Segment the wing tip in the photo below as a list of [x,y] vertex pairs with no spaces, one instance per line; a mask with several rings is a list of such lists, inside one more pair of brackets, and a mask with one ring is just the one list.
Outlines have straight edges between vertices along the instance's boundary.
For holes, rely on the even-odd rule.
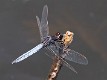
[[16,63],[17,62],[13,61],[12,64]]
[[13,63],[11,64],[14,64],[18,62],[15,60],[11,62]]
[[39,16],[36,16],[36,20],[38,17]]
[[74,72],[77,74],[79,73],[75,70]]
[[48,15],[48,6],[46,4],[43,8],[43,10],[46,10]]
[[44,8],[48,8],[47,3],[44,7]]
[[86,65],[88,65],[88,59],[85,64]]
[[84,55],[84,59],[86,60],[83,61],[86,61],[82,64],[87,65],[88,65],[88,61],[86,57]]

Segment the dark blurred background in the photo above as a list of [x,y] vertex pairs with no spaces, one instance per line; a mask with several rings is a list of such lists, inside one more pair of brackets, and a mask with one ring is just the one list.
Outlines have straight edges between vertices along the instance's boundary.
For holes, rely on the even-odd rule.
[[74,40],[70,48],[74,50],[79,52],[87,57],[89,64],[85,66],[84,65],[80,65],[72,62],[67,62],[70,64],[77,70],[78,74],[76,74],[65,67],[62,67],[58,77],[58,80],[107,80],[107,0],[0,0],[0,80],[45,80],[49,71],[52,61],[51,59],[44,54],[44,50],[39,51],[38,53],[34,55],[19,63],[12,65],[11,62],[15,59],[22,54],[35,46],[39,43],[40,43],[40,37],[39,30],[37,25],[36,16],[37,14],[41,19],[42,10],[44,5],[47,4],[49,9],[49,15],[48,17],[50,32],[51,35],[54,34],[59,31],[60,32],[64,33],[68,30],[74,32]]

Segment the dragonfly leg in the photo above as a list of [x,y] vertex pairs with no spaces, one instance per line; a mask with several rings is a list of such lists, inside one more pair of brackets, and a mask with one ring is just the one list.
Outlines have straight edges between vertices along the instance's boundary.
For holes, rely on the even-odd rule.
[[67,49],[66,47],[63,49],[63,53],[68,53],[71,49],[70,50],[67,46]]

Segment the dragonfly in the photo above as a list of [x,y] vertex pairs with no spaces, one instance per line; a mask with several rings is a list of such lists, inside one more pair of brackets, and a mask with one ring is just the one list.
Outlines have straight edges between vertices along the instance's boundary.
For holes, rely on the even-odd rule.
[[[44,48],[50,51],[51,51],[52,54],[61,60],[61,63],[62,61],[64,65],[73,71],[76,72],[76,71],[70,64],[65,61],[65,59],[70,61],[74,61],[73,62],[85,65],[89,64],[88,63],[88,62],[87,58],[83,55],[73,50],[69,49],[68,48],[66,45],[63,46],[66,46],[66,49],[65,47],[61,47],[61,46],[66,43],[63,42],[65,41],[64,36],[66,34],[60,34],[56,33],[58,34],[51,36],[49,34],[48,19],[47,21],[48,13],[48,7],[46,4],[43,8],[41,22],[38,16],[36,16],[37,22],[39,29],[40,33],[41,43],[40,42],[37,46],[23,54],[17,58],[12,62],[12,64],[17,63],[24,60],[25,59],[32,55],[36,53],[41,49]],[[62,49],[63,49],[60,55],[59,51]],[[49,55],[46,53],[49,57],[51,55]]]
[[68,63],[64,60],[67,59],[67,60],[75,62],[81,64],[87,65],[88,63],[88,61],[86,57],[79,53],[73,50],[69,49],[69,46],[73,40],[73,37],[74,33],[73,32],[67,31],[66,34],[62,35],[61,36],[59,32],[57,36],[58,38],[58,42],[56,42],[54,43],[59,46],[56,48],[55,46],[51,46],[51,48],[50,48],[53,53],[60,53],[58,55],[60,56],[55,55],[53,59],[53,56],[49,54],[47,54],[51,59],[52,57],[53,61],[50,71],[48,75],[47,80],[55,80],[57,78],[58,74],[61,69],[63,65],[63,64],[73,71],[77,73],[75,69]]

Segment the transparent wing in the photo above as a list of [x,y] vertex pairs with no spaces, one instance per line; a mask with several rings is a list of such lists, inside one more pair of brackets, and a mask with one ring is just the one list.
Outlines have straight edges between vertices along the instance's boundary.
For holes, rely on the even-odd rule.
[[[65,53],[61,54],[59,54],[59,49],[57,45],[55,46],[56,45],[52,45],[48,46],[48,48],[54,51],[56,55],[62,55],[60,56],[67,60],[77,63],[85,65],[89,64],[88,63],[88,62],[87,58],[83,55],[73,50],[69,49],[67,49],[67,51]],[[56,48],[56,46],[57,46],[57,47]]]
[[45,53],[46,55],[54,60],[55,58],[53,57],[57,56],[55,57],[60,57],[61,61],[63,62],[64,66],[68,67],[68,68],[76,73],[78,72],[68,63],[61,57],[57,55],[56,54],[51,48],[47,47],[47,49],[48,49],[53,53],[55,54],[53,55],[54,54]]
[[43,47],[43,43],[42,43],[38,45],[32,49],[20,56],[15,60],[11,63],[13,64],[19,62],[25,59],[38,51]]
[[[41,23],[38,16],[36,16],[37,20],[37,24],[38,24],[41,38],[41,41],[43,41],[45,37],[47,37],[49,33],[48,24],[47,18],[48,16],[48,8],[46,4],[43,9]],[[38,45],[32,49],[20,56],[18,58],[12,62],[12,64],[15,63],[19,62],[25,59],[35,53],[41,49],[44,45],[43,43],[42,43]]]
[[72,61],[76,63],[87,65],[88,63],[88,62],[87,58],[83,55],[73,50],[69,49],[67,52],[62,55],[66,60]]
[[48,46],[48,49],[54,51],[54,54],[59,55],[59,46],[58,45],[54,45],[57,43],[53,44],[52,44]]
[[62,60],[65,66],[68,67],[68,68],[76,73],[78,72],[68,63],[63,59],[64,60]]
[[41,23],[39,17],[37,15],[36,17],[39,29],[41,38],[41,41],[43,41],[45,37],[47,37],[49,34],[48,21],[47,19],[48,15],[48,6],[46,4],[43,9],[41,21]]

